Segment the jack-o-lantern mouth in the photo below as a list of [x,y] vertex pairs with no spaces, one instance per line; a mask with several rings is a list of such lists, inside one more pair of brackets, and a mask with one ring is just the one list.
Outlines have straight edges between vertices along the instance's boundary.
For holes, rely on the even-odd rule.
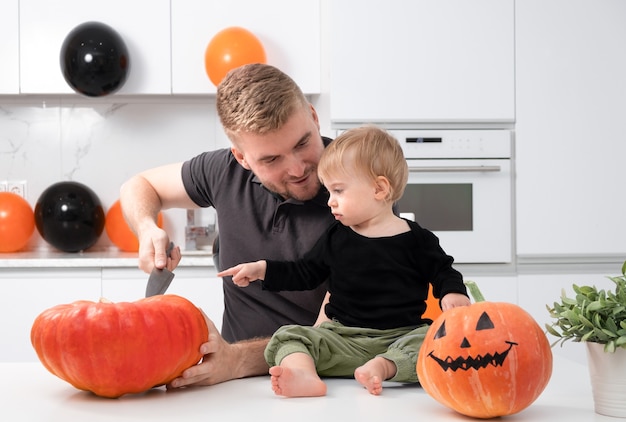
[[484,368],[490,365],[495,366],[502,366],[508,354],[514,345],[518,345],[517,343],[509,341],[505,341],[509,346],[505,351],[501,352],[489,353],[483,356],[479,355],[475,357],[470,356],[464,357],[460,356],[454,359],[450,356],[444,359],[442,359],[434,355],[432,350],[428,355],[430,357],[438,363],[444,371],[450,370],[455,371],[459,369],[464,370]]

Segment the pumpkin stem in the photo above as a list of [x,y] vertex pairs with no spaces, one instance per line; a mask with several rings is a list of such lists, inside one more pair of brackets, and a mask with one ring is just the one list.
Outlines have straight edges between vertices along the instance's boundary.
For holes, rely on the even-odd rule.
[[471,295],[475,302],[484,302],[485,300],[484,296],[475,282],[470,280],[466,280],[468,281],[464,281],[464,283],[467,287]]
[[104,297],[100,297],[99,302],[102,303],[113,303],[112,301]]

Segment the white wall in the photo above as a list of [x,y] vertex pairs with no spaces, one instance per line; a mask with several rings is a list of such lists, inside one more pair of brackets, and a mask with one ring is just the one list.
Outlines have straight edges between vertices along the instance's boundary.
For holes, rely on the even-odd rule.
[[[87,185],[98,195],[106,211],[118,197],[120,185],[132,175],[146,168],[186,159],[203,151],[228,144],[217,124],[212,100],[186,100],[182,102],[175,99],[156,100],[150,99],[121,102],[116,97],[95,101],[73,98],[0,98],[0,180],[27,180],[27,201],[34,207],[41,194],[51,184],[61,181],[75,181]],[[179,245],[184,239],[182,229],[185,222],[185,213],[168,211],[165,219]],[[28,247],[37,249],[48,247],[36,231]],[[93,247],[105,247],[111,244],[104,231],[101,240]]]
[[[120,185],[132,175],[145,169],[167,163],[185,160],[203,151],[230,146],[216,115],[213,96],[157,96],[127,97],[116,95],[94,99],[76,95],[66,96],[0,96],[0,181],[27,180],[27,199],[33,208],[42,192],[51,184],[61,181],[73,181],[84,183],[98,195],[106,211],[118,197]],[[328,0],[321,0],[322,24],[322,94],[310,98],[319,113],[322,136],[335,136],[330,128],[329,105],[328,36]],[[165,227],[177,244],[184,245],[185,212],[181,210],[165,211]],[[48,249],[52,248],[35,232],[27,248],[32,249]],[[104,232],[94,248],[106,248],[113,245]]]

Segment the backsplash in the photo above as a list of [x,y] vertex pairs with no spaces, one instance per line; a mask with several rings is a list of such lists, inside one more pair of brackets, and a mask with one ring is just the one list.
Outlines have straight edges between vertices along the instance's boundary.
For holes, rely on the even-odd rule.
[[[42,192],[51,184],[62,181],[73,181],[85,184],[97,194],[105,211],[118,199],[120,185],[131,176],[145,169],[187,159],[201,152],[229,145],[216,116],[214,99],[154,100],[146,99],[127,101],[93,101],[71,98],[48,98],[26,99],[18,98],[0,101],[0,181],[26,181],[26,198],[33,209]],[[164,226],[176,244],[184,245],[185,210],[166,210],[164,214]],[[27,246],[29,250],[52,249],[35,230]],[[104,230],[99,240],[91,249],[106,249],[114,246]]]

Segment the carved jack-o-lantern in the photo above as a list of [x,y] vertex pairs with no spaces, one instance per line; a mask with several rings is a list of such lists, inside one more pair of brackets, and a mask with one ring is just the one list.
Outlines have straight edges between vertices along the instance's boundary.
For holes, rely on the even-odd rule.
[[489,418],[517,413],[532,404],[545,388],[552,374],[552,352],[546,336],[534,319],[520,307],[511,303],[489,302],[478,302],[466,307],[454,308],[443,313],[434,321],[427,333],[418,358],[417,371],[420,383],[426,392],[440,403],[465,415],[480,418]]

